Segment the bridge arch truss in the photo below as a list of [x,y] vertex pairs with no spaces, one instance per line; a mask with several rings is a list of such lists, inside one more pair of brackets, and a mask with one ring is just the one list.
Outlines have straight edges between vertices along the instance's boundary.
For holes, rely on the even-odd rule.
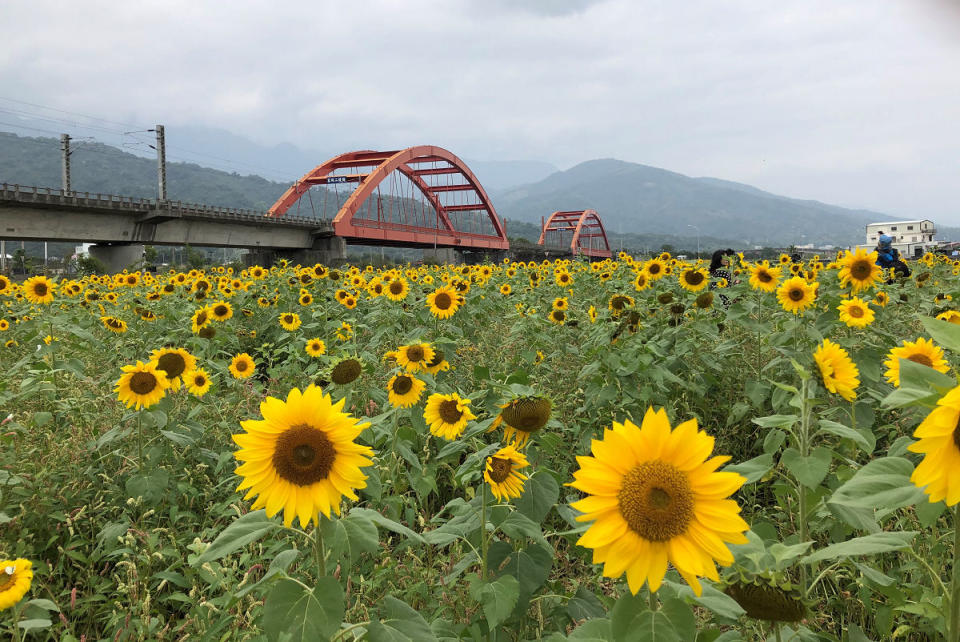
[[[417,146],[397,151],[357,151],[341,154],[317,166],[292,185],[267,212],[269,217],[283,217],[293,210],[303,216],[304,200],[315,215],[325,218],[331,215],[334,234],[353,244],[369,244],[417,247],[443,247],[505,250],[509,247],[504,224],[477,178],[462,160],[447,150],[434,146]],[[324,186],[315,202],[313,195],[315,186]],[[317,201],[322,201],[321,214],[316,214]]]
[[569,246],[570,251],[573,256],[583,255],[592,258],[610,258],[612,254],[602,222],[597,212],[591,209],[573,211],[554,211],[543,224],[538,244],[549,246],[567,246],[566,238],[570,237]]

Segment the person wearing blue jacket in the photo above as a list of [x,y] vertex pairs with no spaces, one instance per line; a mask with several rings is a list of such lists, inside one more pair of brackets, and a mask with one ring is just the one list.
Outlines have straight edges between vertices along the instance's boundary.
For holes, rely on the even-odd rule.
[[898,250],[892,247],[893,238],[885,234],[881,231],[879,234],[878,243],[876,248],[877,256],[876,264],[883,268],[893,268],[897,276],[903,278],[910,277],[911,271],[901,257]]

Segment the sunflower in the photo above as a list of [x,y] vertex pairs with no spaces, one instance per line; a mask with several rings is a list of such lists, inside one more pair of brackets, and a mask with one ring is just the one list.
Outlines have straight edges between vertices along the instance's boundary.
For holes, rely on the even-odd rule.
[[128,328],[127,323],[121,319],[111,316],[100,316],[100,320],[106,329],[119,334],[126,332]]
[[650,280],[651,280],[646,272],[641,270],[642,271],[637,272],[634,278],[633,283],[635,290],[639,292],[644,290],[650,287]]
[[233,307],[227,302],[222,300],[212,304],[208,308],[209,315],[213,320],[221,322],[230,319],[233,315]]
[[801,596],[796,590],[789,591],[760,578],[750,582],[740,580],[736,581],[724,588],[724,592],[735,600],[746,612],[747,616],[755,619],[773,622],[798,622],[806,618],[806,607]]
[[20,601],[30,588],[33,576],[32,563],[26,559],[19,558],[15,560],[0,560],[0,611],[10,608]]
[[356,308],[357,302],[356,298],[353,294],[349,293],[339,302],[348,309],[352,309]]
[[595,306],[591,305],[588,310],[588,316],[591,322],[591,323],[595,323],[597,319],[598,315],[597,311]]
[[853,298],[842,300],[837,308],[840,320],[849,327],[864,328],[875,320],[875,315],[874,311],[870,309],[868,302],[860,298],[854,297]]
[[947,321],[947,322],[960,325],[960,312],[953,310],[948,310],[937,315],[936,319]]
[[431,434],[452,441],[461,435],[468,421],[477,418],[468,407],[472,400],[462,398],[456,393],[445,394],[433,393],[427,400],[424,412],[424,418],[429,427]]
[[286,312],[279,316],[279,322],[282,328],[288,331],[294,331],[299,328],[302,322],[298,314],[290,312]]
[[699,309],[709,309],[713,305],[714,299],[714,293],[709,291],[700,294],[696,297],[694,305]]
[[326,347],[324,341],[318,338],[313,338],[306,342],[305,350],[308,355],[312,357],[318,357],[326,353]]
[[567,310],[569,306],[567,297],[558,297],[553,300],[552,308],[555,310],[559,310],[563,311]]
[[432,361],[435,355],[435,351],[429,343],[420,343],[397,347],[396,356],[399,365],[408,371],[415,373],[425,368],[426,364]]
[[391,280],[386,286],[384,293],[391,301],[402,301],[408,295],[409,289],[407,280],[402,277]]
[[427,296],[427,305],[434,316],[439,319],[446,319],[452,317],[460,306],[462,301],[456,290],[449,286],[441,286]]
[[608,301],[608,308],[614,318],[618,318],[627,309],[633,307],[635,302],[632,297],[622,294],[613,294]]
[[812,356],[819,367],[824,385],[831,393],[837,394],[848,401],[853,401],[856,397],[855,389],[859,386],[859,371],[856,365],[850,358],[846,350],[828,339],[824,339]]
[[921,337],[914,342],[904,341],[902,346],[891,349],[884,364],[889,369],[884,373],[887,380],[896,387],[900,387],[900,359],[906,359],[934,369],[939,372],[944,373],[949,372],[949,364],[944,358],[943,350],[934,344],[932,340],[928,340]]
[[347,357],[340,360],[331,368],[329,376],[330,380],[335,384],[340,385],[346,385],[351,383],[357,379],[362,373],[362,364],[357,358],[351,357]]
[[202,367],[184,372],[182,376],[183,380],[188,392],[198,397],[201,397],[208,392],[211,386],[211,381],[207,372]]
[[644,263],[643,270],[646,274],[649,280],[654,281],[659,279],[665,276],[667,266],[664,259],[663,261],[659,258],[653,258]]
[[867,253],[863,248],[857,248],[855,252],[847,251],[842,259],[838,262],[841,268],[838,274],[842,287],[846,287],[848,284],[852,285],[852,293],[854,294],[874,286],[881,279],[882,268],[876,264],[877,252]]
[[510,285],[505,283],[500,286],[499,291],[502,295],[507,296],[511,295],[512,289]]
[[127,408],[133,407],[137,410],[150,407],[160,401],[166,395],[165,391],[170,385],[165,376],[163,371],[158,368],[156,362],[151,361],[145,364],[137,360],[136,365],[122,366],[123,375],[116,382],[114,391],[118,393],[118,399],[125,404]]
[[938,401],[937,405],[916,429],[913,436],[919,440],[908,447],[910,451],[923,454],[924,458],[917,466],[911,477],[911,482],[922,488],[929,497],[930,502],[946,501],[947,506],[952,506],[960,502],[960,386],[954,388]]
[[194,334],[198,334],[211,323],[213,316],[210,307],[203,307],[195,310],[191,318],[191,329]]
[[527,444],[531,436],[545,426],[551,416],[552,408],[552,403],[549,398],[534,395],[518,397],[509,401],[501,406],[501,412],[492,424],[488,432],[493,431],[502,424],[504,431],[504,440],[521,448]]
[[764,260],[749,267],[750,272],[749,283],[753,289],[768,292],[772,292],[776,290],[778,282],[781,277],[781,267],[771,268],[768,261]]
[[438,349],[434,349],[434,355],[432,359],[423,366],[423,370],[428,373],[434,375],[442,371],[446,371],[450,369],[450,364],[445,359],[444,351]]
[[649,408],[639,428],[629,421],[605,430],[603,440],[593,440],[593,456],[577,457],[580,467],[569,485],[589,495],[570,505],[581,513],[576,520],[593,523],[576,544],[593,549],[593,563],[604,563],[603,575],[615,579],[625,572],[630,590],[635,595],[646,581],[652,593],[659,589],[670,562],[698,596],[702,593],[699,574],[718,581],[715,561],[726,567],[735,561],[726,544],[747,544],[744,532],[750,528],[740,516],[740,507],[728,497],[742,486],[746,479],[736,473],[715,471],[730,457],[718,456],[707,459],[713,449],[714,439],[698,428],[696,418],[683,423],[672,430],[666,412]]
[[298,303],[302,306],[308,306],[312,304],[313,300],[313,296],[309,293],[301,293],[298,299]]
[[253,375],[255,371],[256,365],[254,361],[250,355],[246,353],[242,353],[233,357],[229,366],[229,370],[232,376],[237,379],[246,379]]
[[815,284],[810,284],[802,277],[796,276],[790,278],[783,282],[777,290],[777,297],[783,308],[796,314],[803,311],[814,303],[816,295]]
[[500,501],[522,497],[524,490],[524,481],[529,477],[517,471],[530,465],[523,453],[517,451],[515,446],[507,445],[486,459],[484,470],[484,479],[489,485],[492,494]]
[[563,325],[567,319],[567,315],[565,311],[558,309],[554,309],[550,311],[548,317],[549,321],[557,325]]
[[366,478],[361,469],[372,464],[373,449],[353,442],[368,423],[359,423],[355,417],[342,411],[344,400],[335,403],[316,386],[310,385],[302,392],[296,388],[289,391],[286,401],[269,396],[260,406],[263,419],[242,421],[243,433],[233,435],[233,439],[241,448],[234,454],[241,463],[234,472],[243,478],[237,490],[248,489],[244,499],[257,496],[252,509],[265,508],[270,518],[282,509],[284,524],[289,527],[297,516],[303,529],[321,513],[329,518],[331,510],[339,516],[341,498],[359,499],[353,490],[366,487]]
[[574,281],[573,277],[569,273],[565,271],[561,271],[555,274],[555,282],[558,286],[565,287],[569,287],[573,285]]
[[0,331],[6,331],[9,329],[10,325],[8,320],[6,319],[0,319]]
[[709,275],[707,271],[701,268],[687,268],[681,272],[678,278],[680,283],[681,287],[691,292],[697,292],[705,288],[709,285]]
[[4,346],[6,348],[11,348],[15,347],[19,345],[17,341],[13,339],[12,339],[5,341]]
[[425,383],[410,374],[402,373],[397,373],[390,380],[387,386],[389,402],[395,407],[400,408],[411,407],[419,401],[425,387]]
[[179,390],[181,382],[181,375],[186,371],[190,371],[196,369],[196,358],[183,348],[163,348],[158,350],[154,350],[150,356],[151,361],[156,362],[158,369],[163,371],[173,390]]
[[50,304],[54,299],[54,293],[56,288],[56,284],[45,276],[38,275],[25,280],[21,286],[25,297],[30,303],[39,304]]
[[6,294],[12,289],[11,284],[11,280],[3,274],[0,274],[0,295]]

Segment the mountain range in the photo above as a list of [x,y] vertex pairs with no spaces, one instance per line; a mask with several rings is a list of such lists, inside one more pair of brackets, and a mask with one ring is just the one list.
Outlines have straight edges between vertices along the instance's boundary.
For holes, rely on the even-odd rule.
[[[717,247],[785,246],[807,244],[843,246],[863,242],[866,223],[891,219],[879,212],[843,208],[811,200],[789,199],[748,185],[714,178],[689,176],[654,167],[612,159],[591,160],[560,172],[549,163],[534,161],[466,161],[491,196],[498,213],[511,221],[508,230],[528,237],[534,235],[523,223],[537,225],[554,210],[597,209],[610,237],[624,239],[629,247],[655,247],[667,243],[693,249],[695,239],[705,250]],[[167,176],[170,199],[265,210],[288,186],[291,181],[334,153],[312,154],[288,144],[267,148],[225,131],[197,129],[168,134],[169,158],[184,158],[193,152],[198,162],[168,162]],[[156,195],[156,161],[94,141],[74,146],[72,173],[74,190],[152,197]],[[0,182],[47,186],[60,185],[59,141],[53,138],[38,138],[0,132]],[[248,171],[255,168],[273,167],[269,179]],[[208,164],[233,167],[233,172],[202,166]]]

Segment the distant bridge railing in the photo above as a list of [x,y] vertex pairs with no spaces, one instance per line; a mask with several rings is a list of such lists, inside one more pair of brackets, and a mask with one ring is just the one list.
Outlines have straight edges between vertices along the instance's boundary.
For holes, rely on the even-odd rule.
[[284,227],[327,227],[331,225],[329,220],[298,216],[288,216],[281,218],[268,217],[266,211],[238,208],[232,208],[167,200],[163,201],[109,194],[69,191],[59,189],[0,183],[0,200],[33,206],[95,209],[173,217],[217,219]]

